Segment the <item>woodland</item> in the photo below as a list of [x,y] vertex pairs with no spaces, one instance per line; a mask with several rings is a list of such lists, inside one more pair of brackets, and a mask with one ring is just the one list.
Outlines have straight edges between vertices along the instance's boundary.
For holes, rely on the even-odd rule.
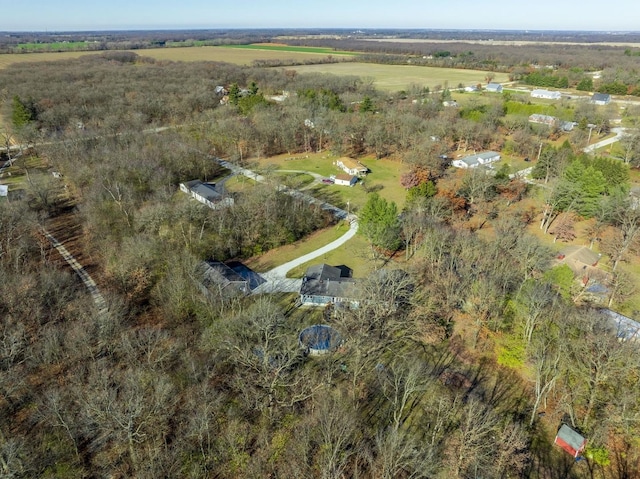
[[[629,200],[631,177],[640,163],[640,138],[636,132],[625,137],[623,160],[582,154],[590,136],[609,134],[615,107],[597,107],[586,102],[563,106],[562,119],[577,123],[570,134],[526,121],[536,106],[519,93],[474,98],[455,109],[441,106],[449,88],[434,93],[417,85],[396,94],[378,92],[365,78],[297,74],[293,69],[241,67],[219,63],[159,62],[131,52],[105,52],[75,60],[15,65],[0,71],[3,143],[13,135],[30,147],[19,154],[5,153],[13,181],[8,198],[0,202],[0,477],[14,478],[207,478],[592,478],[627,479],[640,477],[640,354],[636,343],[620,341],[567,266],[554,267],[554,249],[531,230],[569,242],[578,220],[589,220],[589,237],[611,266],[609,293],[603,305],[619,308],[637,292],[632,274],[640,243],[640,213]],[[248,183],[234,194],[234,207],[212,211],[178,193],[178,183],[190,180],[217,181],[229,173],[211,158],[220,157],[263,173],[258,160],[275,155],[326,152],[341,156],[386,158],[410,166],[400,183],[408,195],[402,207],[385,199],[385,191],[369,186],[367,204],[356,213],[378,269],[358,282],[360,307],[332,313],[297,306],[295,294],[231,295],[219,290],[203,295],[197,270],[201,260],[244,260],[298,240],[337,221],[324,212],[267,184]],[[484,170],[454,171],[444,158],[453,153],[489,149],[535,160],[532,174],[544,187],[524,183],[505,165],[489,176]],[[298,334],[305,326],[327,322],[340,331],[345,341],[335,353],[312,359],[298,346]],[[97,281],[108,308],[102,311],[42,233],[46,229],[63,241]],[[552,443],[560,423],[569,424],[589,439],[583,460],[577,461]],[[628,105],[625,120],[637,127],[638,106]],[[618,66],[602,63],[604,84]],[[515,63],[500,54],[499,63],[517,73]],[[230,90],[226,103],[215,91],[218,85]],[[270,101],[269,96],[291,92],[285,102]],[[576,68],[593,67],[576,54]],[[583,70],[573,70],[575,84],[583,78]]]

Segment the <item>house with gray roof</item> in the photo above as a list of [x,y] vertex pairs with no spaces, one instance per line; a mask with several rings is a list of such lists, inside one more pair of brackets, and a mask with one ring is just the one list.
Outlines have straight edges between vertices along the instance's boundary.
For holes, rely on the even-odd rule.
[[201,203],[215,210],[231,206],[235,203],[232,197],[225,195],[221,189],[217,188],[215,184],[205,183],[199,180],[194,180],[180,184],[180,190],[189,195]]
[[463,157],[452,161],[452,166],[465,169],[478,167],[482,165],[488,165],[494,162],[499,161],[501,157],[499,153],[494,151],[488,151],[479,153]]
[[573,456],[574,458],[579,456],[585,449],[587,441],[582,435],[567,425],[566,424],[562,424],[558,431],[554,441],[554,443]]
[[600,93],[594,93],[590,101],[590,103],[598,105],[605,105],[609,104],[611,100],[611,96],[610,94]]
[[201,275],[201,284],[205,289],[205,293],[215,291],[219,293],[223,296],[232,296],[240,293],[246,295],[251,292],[249,281],[224,263],[217,261],[209,260],[201,263],[199,267],[199,271]]
[[503,91],[503,87],[501,84],[497,83],[488,83],[486,87],[485,86],[485,91],[493,93],[502,93]]
[[343,269],[325,264],[317,264],[309,267],[302,279],[302,284],[300,290],[300,300],[303,305],[314,306],[325,306],[329,304],[349,304],[355,306],[358,304],[357,295],[357,285],[356,280],[346,275]]

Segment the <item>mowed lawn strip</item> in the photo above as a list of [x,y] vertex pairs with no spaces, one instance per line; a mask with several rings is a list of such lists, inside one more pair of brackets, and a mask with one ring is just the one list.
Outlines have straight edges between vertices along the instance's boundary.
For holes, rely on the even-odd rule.
[[[375,86],[383,90],[392,91],[406,90],[410,86],[415,84],[432,88],[438,85],[443,86],[448,83],[449,88],[456,88],[458,84],[473,85],[486,82],[487,71],[405,65],[389,65],[355,62],[344,62],[344,63],[310,65],[303,65],[286,68],[293,69],[300,73],[329,73],[337,75],[351,75],[373,79]],[[495,72],[493,82],[508,82],[508,74]]]
[[344,222],[340,223],[318,231],[295,243],[277,248],[269,251],[259,256],[248,259],[245,264],[256,272],[262,273],[316,250],[330,243],[346,233],[349,229],[348,223]]
[[325,263],[334,266],[344,265],[351,268],[354,278],[363,278],[382,265],[380,262],[373,261],[371,247],[363,236],[358,234],[340,247],[289,271],[287,276],[291,278],[301,278],[308,267],[317,264]]

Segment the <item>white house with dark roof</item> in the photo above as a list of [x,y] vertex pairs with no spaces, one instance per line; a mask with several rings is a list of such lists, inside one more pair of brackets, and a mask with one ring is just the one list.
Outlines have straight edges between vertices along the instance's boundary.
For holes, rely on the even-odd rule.
[[188,182],[180,184],[180,190],[189,195],[201,203],[204,204],[212,209],[219,209],[231,206],[235,203],[233,198],[222,193],[213,185],[208,183],[204,183],[199,180],[193,180]]
[[479,153],[460,158],[452,161],[452,166],[465,169],[478,167],[482,165],[488,165],[498,161],[502,158],[498,152],[490,151],[485,152]]

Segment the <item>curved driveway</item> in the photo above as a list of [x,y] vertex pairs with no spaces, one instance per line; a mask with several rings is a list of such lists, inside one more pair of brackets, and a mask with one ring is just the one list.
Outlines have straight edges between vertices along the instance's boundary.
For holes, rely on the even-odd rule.
[[[260,275],[264,282],[251,292],[255,294],[274,292],[298,292],[301,285],[301,279],[286,278],[286,273],[292,269],[337,248],[342,245],[356,234],[358,227],[357,217],[338,207],[319,200],[298,190],[290,189],[282,185],[275,185],[278,190],[305,201],[310,204],[316,204],[339,220],[346,220],[350,222],[350,228],[344,235],[328,244],[312,252],[299,257]],[[260,183],[266,181],[265,177],[254,172],[221,159],[214,158],[219,164],[236,174],[241,174]],[[316,174],[300,170],[284,170],[284,171],[309,173],[317,179]]]

